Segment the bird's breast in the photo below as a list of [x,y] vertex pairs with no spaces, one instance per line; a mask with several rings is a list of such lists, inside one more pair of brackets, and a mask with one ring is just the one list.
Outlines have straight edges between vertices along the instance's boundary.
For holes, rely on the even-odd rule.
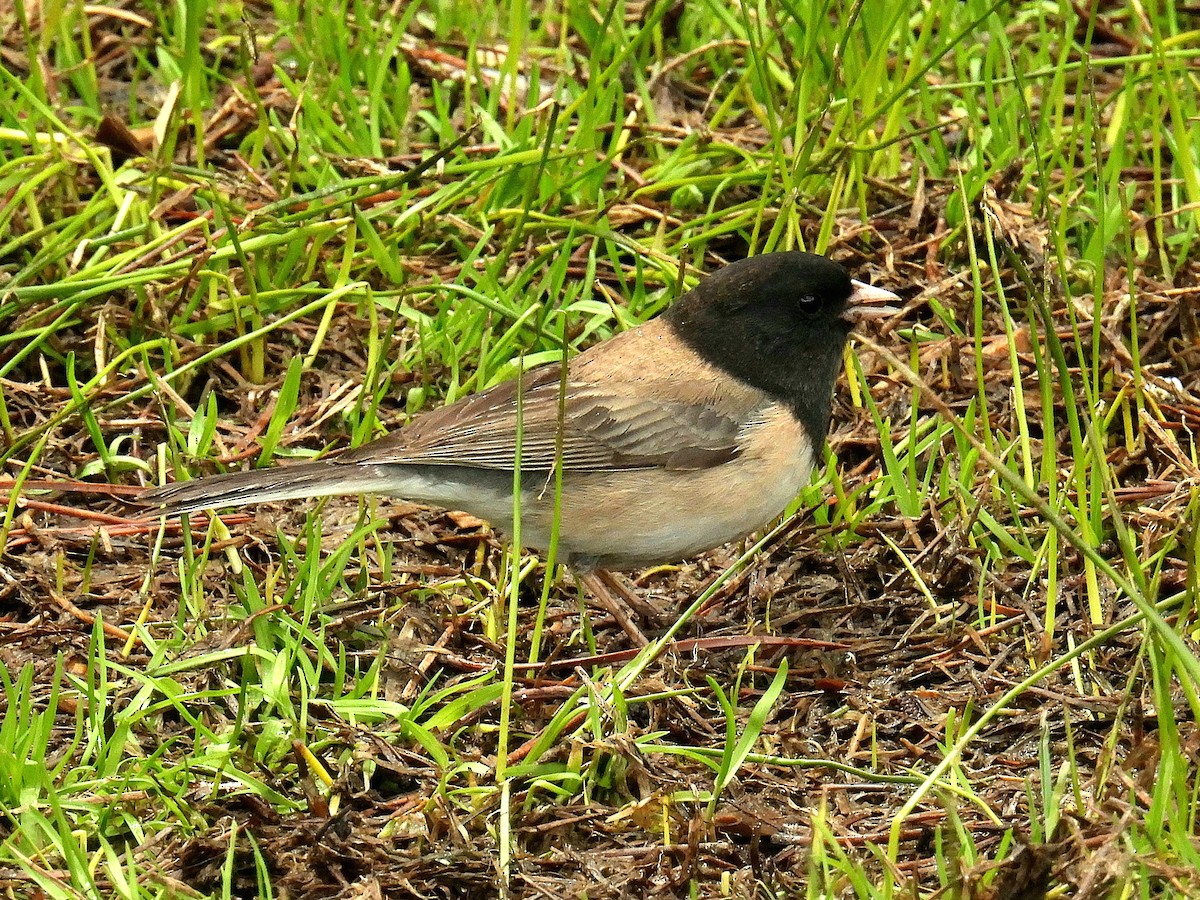
[[[680,560],[744,536],[776,518],[808,482],[816,453],[802,425],[783,407],[770,407],[742,431],[739,454],[732,460],[703,469],[679,470],[653,468],[608,472],[566,473],[558,504],[559,532],[559,558],[585,566],[627,569]],[[521,543],[542,550],[548,546],[556,507],[554,483],[523,486]],[[505,519],[490,519],[511,529],[512,509]]]

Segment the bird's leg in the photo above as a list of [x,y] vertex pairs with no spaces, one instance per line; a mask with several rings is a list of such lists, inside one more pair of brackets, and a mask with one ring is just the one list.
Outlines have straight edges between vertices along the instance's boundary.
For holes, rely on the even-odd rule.
[[637,592],[631,589],[616,575],[610,569],[596,568],[595,573],[608,589],[618,595],[639,617],[643,622],[654,622],[660,617],[661,611]]
[[579,575],[579,581],[598,606],[609,613],[634,644],[640,647],[646,646],[649,642],[631,616],[631,607],[644,606],[644,602],[639,598],[631,598],[631,593],[616,581],[606,569],[596,569]]

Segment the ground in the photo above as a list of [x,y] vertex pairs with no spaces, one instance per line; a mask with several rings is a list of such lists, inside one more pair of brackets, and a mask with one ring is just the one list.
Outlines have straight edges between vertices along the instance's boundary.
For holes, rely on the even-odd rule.
[[[415,4],[407,11],[182,4],[173,11],[120,6],[20,12],[4,34],[0,185],[0,411],[7,506],[0,559],[0,884],[13,896],[561,897],[696,896],[1182,896],[1196,893],[1200,667],[1194,604],[1199,370],[1195,286],[1197,116],[1189,13],[1119,6],[1011,10],[973,3],[818,11],[741,7],[726,13],[669,3],[582,9]],[[512,374],[515,364],[574,352],[657,312],[704,274],[737,257],[796,245],[820,251],[902,296],[903,310],[855,338],[838,386],[826,460],[792,510],[749,540],[628,578],[651,608],[643,650],[607,615],[585,605],[570,575],[512,550],[478,518],[382,497],[273,504],[182,524],[150,521],[127,501],[168,469],[200,473],[343,448]]]

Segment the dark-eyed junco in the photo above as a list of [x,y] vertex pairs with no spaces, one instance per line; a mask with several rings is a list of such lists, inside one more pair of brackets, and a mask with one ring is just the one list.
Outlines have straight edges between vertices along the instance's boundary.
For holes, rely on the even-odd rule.
[[511,533],[514,519],[513,482],[520,392],[521,416],[521,543],[538,551],[548,548],[556,505],[555,463],[562,463],[558,557],[577,571],[601,568],[628,569],[682,559],[741,537],[775,518],[806,484],[827,432],[833,390],[848,333],[856,320],[893,311],[883,305],[896,295],[851,279],[841,265],[805,252],[779,252],[741,260],[716,271],[655,319],[590,348],[567,363],[565,399],[560,403],[561,365],[550,364],[415,419],[409,426],[333,458],[174,483],[142,494],[138,500],[167,515],[267,501],[340,494],[379,493],[472,513]]

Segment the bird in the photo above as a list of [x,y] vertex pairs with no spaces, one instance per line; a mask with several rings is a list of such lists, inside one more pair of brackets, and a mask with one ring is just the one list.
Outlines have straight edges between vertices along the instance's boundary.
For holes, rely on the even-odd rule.
[[[562,365],[550,362],[446,406],[421,414],[396,431],[330,458],[177,482],[143,492],[136,501],[160,517],[297,498],[373,493],[470,513],[511,536],[518,506],[521,545],[543,553],[549,548],[557,519],[557,559],[577,573],[601,575],[599,586],[616,587],[608,570],[632,570],[683,560],[747,535],[778,517],[807,484],[828,432],[834,390],[848,336],[858,321],[892,314],[896,294],[853,278],[842,265],[824,256],[797,250],[749,256],[718,269],[656,317],[596,344]],[[514,504],[514,470],[520,465],[520,504]]]

